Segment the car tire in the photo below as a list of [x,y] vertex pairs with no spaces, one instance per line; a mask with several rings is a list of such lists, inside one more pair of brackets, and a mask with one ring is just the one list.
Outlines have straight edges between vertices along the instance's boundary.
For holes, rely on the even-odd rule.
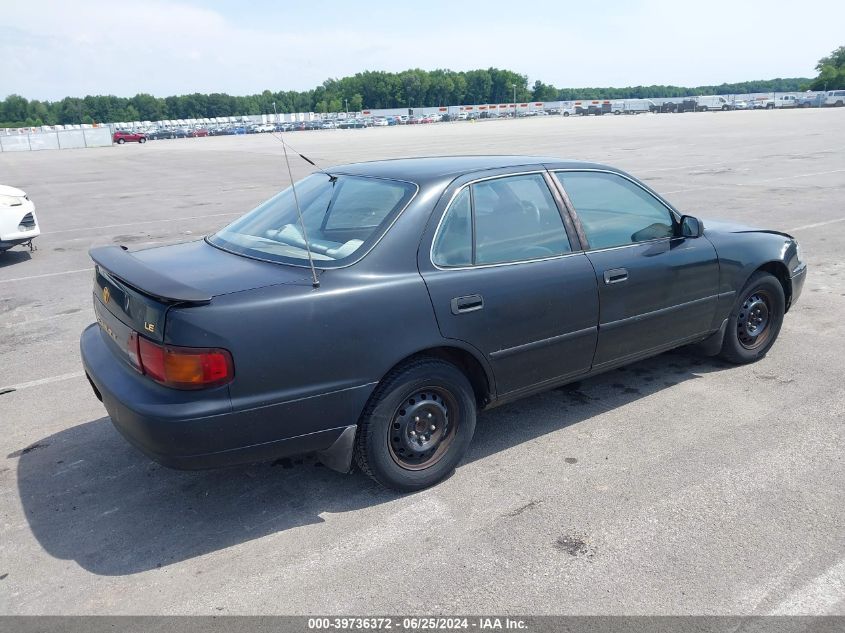
[[123,144],[125,143],[125,139],[121,138],[117,140],[118,145],[119,144]]
[[565,112],[564,111],[563,116],[566,117],[570,116],[569,112]]
[[145,138],[140,138],[138,142],[142,144],[145,143],[147,139]]
[[776,340],[781,328],[785,312],[785,297],[783,288],[777,278],[768,273],[760,271],[752,275],[739,295],[729,317],[724,339],[719,356],[725,360],[737,364],[744,364],[754,362],[765,356]]
[[355,460],[360,469],[383,487],[401,492],[410,492],[427,488],[450,476],[465,454],[473,436],[476,419],[476,402],[472,387],[465,375],[455,365],[439,359],[424,357],[409,362],[391,371],[379,384],[361,416],[356,439]]

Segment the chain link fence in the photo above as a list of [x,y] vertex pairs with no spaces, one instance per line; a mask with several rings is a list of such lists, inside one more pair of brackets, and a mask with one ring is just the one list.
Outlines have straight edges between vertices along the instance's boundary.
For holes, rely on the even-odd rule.
[[5,152],[46,150],[55,149],[69,149],[108,146],[112,144],[112,135],[110,129],[106,127],[63,130],[58,131],[8,135],[0,135],[0,151]]

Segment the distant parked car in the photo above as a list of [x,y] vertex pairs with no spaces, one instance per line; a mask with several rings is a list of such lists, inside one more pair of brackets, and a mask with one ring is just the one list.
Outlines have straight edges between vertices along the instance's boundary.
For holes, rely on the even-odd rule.
[[120,130],[116,130],[113,135],[113,142],[119,144],[123,144],[127,142],[132,142],[145,143],[147,139],[146,135],[142,133]]
[[743,100],[735,101],[731,103],[731,109],[736,110],[746,110],[750,109],[747,102]]
[[147,139],[150,140],[171,139],[174,138],[172,131],[168,129],[161,128],[152,131],[147,134]]
[[841,107],[845,106],[845,90],[834,90],[832,91],[828,91],[825,98],[824,105],[828,107]]
[[202,128],[195,128],[197,129],[190,130],[187,134],[187,136],[192,138],[201,137],[205,137],[209,136],[209,130]]
[[793,108],[798,107],[799,101],[799,97],[792,95],[777,95],[773,102],[775,108]]
[[0,252],[3,252],[17,245],[26,244],[31,245],[31,240],[41,234],[35,214],[35,206],[24,191],[10,186],[0,185]]
[[821,107],[825,101],[825,93],[808,93],[798,99],[798,107],[802,108]]
[[376,118],[373,122],[373,126],[376,127],[385,127],[389,125],[388,120],[385,118]]

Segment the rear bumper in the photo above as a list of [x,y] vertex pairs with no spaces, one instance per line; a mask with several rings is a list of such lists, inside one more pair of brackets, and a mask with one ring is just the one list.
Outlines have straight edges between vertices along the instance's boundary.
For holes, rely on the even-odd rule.
[[[83,332],[80,343],[82,359],[86,374],[97,396],[103,403],[114,425],[127,441],[153,460],[170,468],[195,470],[258,462],[313,452],[329,455],[334,463],[347,463],[347,455],[335,454],[349,444],[341,438],[357,420],[340,419],[332,412],[330,396],[308,398],[307,407],[299,400],[247,411],[233,411],[227,386],[201,392],[173,390],[156,384],[142,376],[115,355],[108,346],[98,325],[94,323]],[[319,426],[311,432],[293,434],[285,430],[291,425],[302,431],[302,415],[311,409],[321,414],[313,418],[316,425],[328,420],[338,420],[338,426]],[[295,419],[297,424],[285,424]]]

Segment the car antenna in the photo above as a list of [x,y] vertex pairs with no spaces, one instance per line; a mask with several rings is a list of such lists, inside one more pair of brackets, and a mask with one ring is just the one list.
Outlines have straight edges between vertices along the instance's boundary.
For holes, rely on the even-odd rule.
[[[282,143],[284,156],[289,177],[302,232],[309,263],[312,275],[312,285],[315,289],[320,287],[320,282],[317,274],[303,217],[296,190],[288,155],[286,142],[279,136]],[[314,163],[300,154],[302,158],[316,167]],[[275,117],[277,120],[275,101],[273,104]]]

